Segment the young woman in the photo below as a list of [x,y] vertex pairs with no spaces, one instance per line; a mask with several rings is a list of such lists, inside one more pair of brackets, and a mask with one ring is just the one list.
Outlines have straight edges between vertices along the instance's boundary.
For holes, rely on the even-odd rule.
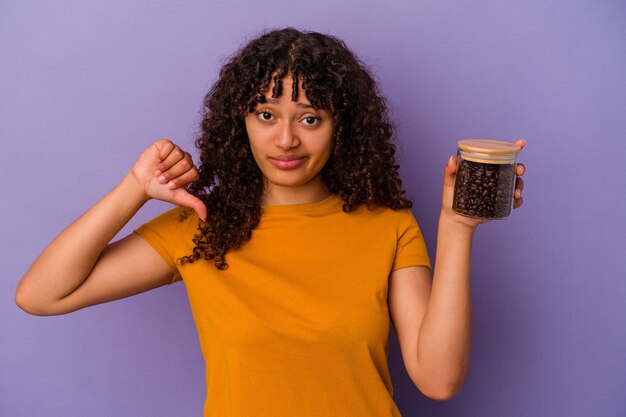
[[[201,155],[198,169],[189,154],[165,138],[150,145],[118,185],[51,242],[22,278],[16,292],[16,302],[23,310],[36,315],[62,314],[184,280],[206,362],[207,393],[204,416],[399,416],[387,364],[389,318],[394,324],[407,372],[419,390],[434,400],[447,400],[460,391],[468,369],[471,333],[470,258],[473,235],[480,221],[454,214],[451,207],[456,160],[452,156],[445,166],[434,275],[423,239],[402,188],[394,158],[393,132],[384,102],[370,74],[340,40],[330,36],[290,28],[268,32],[247,44],[222,68],[219,79],[206,97],[201,136],[195,141]],[[150,198],[171,202],[178,206],[149,221],[119,241],[109,242]],[[522,204],[523,181],[518,176],[513,198],[516,209]],[[517,176],[523,175],[524,167],[518,163]]]

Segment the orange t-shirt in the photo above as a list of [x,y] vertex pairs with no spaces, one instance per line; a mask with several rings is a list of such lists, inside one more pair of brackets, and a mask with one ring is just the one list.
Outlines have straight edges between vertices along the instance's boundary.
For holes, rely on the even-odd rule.
[[241,247],[226,254],[228,269],[219,272],[211,261],[200,260],[180,266],[178,258],[191,254],[198,218],[193,212],[181,223],[178,217],[184,207],[171,209],[134,230],[155,248],[174,271],[172,283],[182,279],[185,283],[206,364],[206,394],[204,417],[397,417],[401,415],[393,399],[393,389],[388,367],[389,310],[387,300],[389,274],[396,269],[417,265],[430,266],[427,250],[419,228],[411,211],[378,207],[371,211],[363,204],[351,213],[343,213],[341,196],[331,195],[323,200],[308,204],[264,206],[262,217],[250,240]]

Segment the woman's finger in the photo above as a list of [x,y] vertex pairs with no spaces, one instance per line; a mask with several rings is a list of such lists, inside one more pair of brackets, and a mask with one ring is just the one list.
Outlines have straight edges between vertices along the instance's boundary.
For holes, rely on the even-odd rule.
[[172,200],[173,203],[178,205],[192,208],[197,214],[200,219],[206,222],[207,214],[207,210],[204,202],[197,197],[190,194],[185,190],[179,189],[174,191],[174,197]]
[[169,154],[176,146],[171,140],[163,138],[158,140],[153,143],[153,150],[155,150],[155,156],[161,161],[165,159]]
[[176,178],[186,173],[195,167],[192,160],[190,154],[184,153],[182,158],[176,162],[168,169],[163,172],[159,174],[159,183],[166,183],[171,180]]
[[182,174],[170,180],[167,184],[168,188],[173,189],[180,188],[178,187],[183,187],[198,179],[199,177],[199,173],[196,167],[192,166],[193,167]]
[[516,166],[516,175],[520,176],[524,174],[526,170],[525,165],[521,163],[518,163]]
[[523,198],[521,197],[515,199],[514,198],[513,209],[515,209],[519,207],[523,204]]
[[163,172],[165,172],[179,161],[185,157],[185,154],[179,146],[175,145],[174,146],[164,160],[163,160],[157,165],[157,169]]
[[517,197],[521,197],[521,193],[524,188],[524,181],[522,178],[518,177],[516,180],[515,185],[515,196]]

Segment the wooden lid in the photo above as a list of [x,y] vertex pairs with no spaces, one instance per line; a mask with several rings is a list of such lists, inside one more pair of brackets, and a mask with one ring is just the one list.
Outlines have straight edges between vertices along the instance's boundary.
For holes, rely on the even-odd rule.
[[458,148],[467,152],[475,152],[492,155],[516,155],[521,150],[520,146],[514,143],[494,140],[480,139],[466,139],[458,141]]

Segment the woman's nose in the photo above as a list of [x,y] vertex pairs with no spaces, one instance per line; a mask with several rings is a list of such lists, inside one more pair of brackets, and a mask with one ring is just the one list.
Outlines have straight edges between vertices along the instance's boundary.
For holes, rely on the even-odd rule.
[[278,134],[276,138],[276,145],[281,148],[287,149],[293,148],[298,146],[300,142],[295,131],[294,127],[291,122],[284,122],[280,128]]

